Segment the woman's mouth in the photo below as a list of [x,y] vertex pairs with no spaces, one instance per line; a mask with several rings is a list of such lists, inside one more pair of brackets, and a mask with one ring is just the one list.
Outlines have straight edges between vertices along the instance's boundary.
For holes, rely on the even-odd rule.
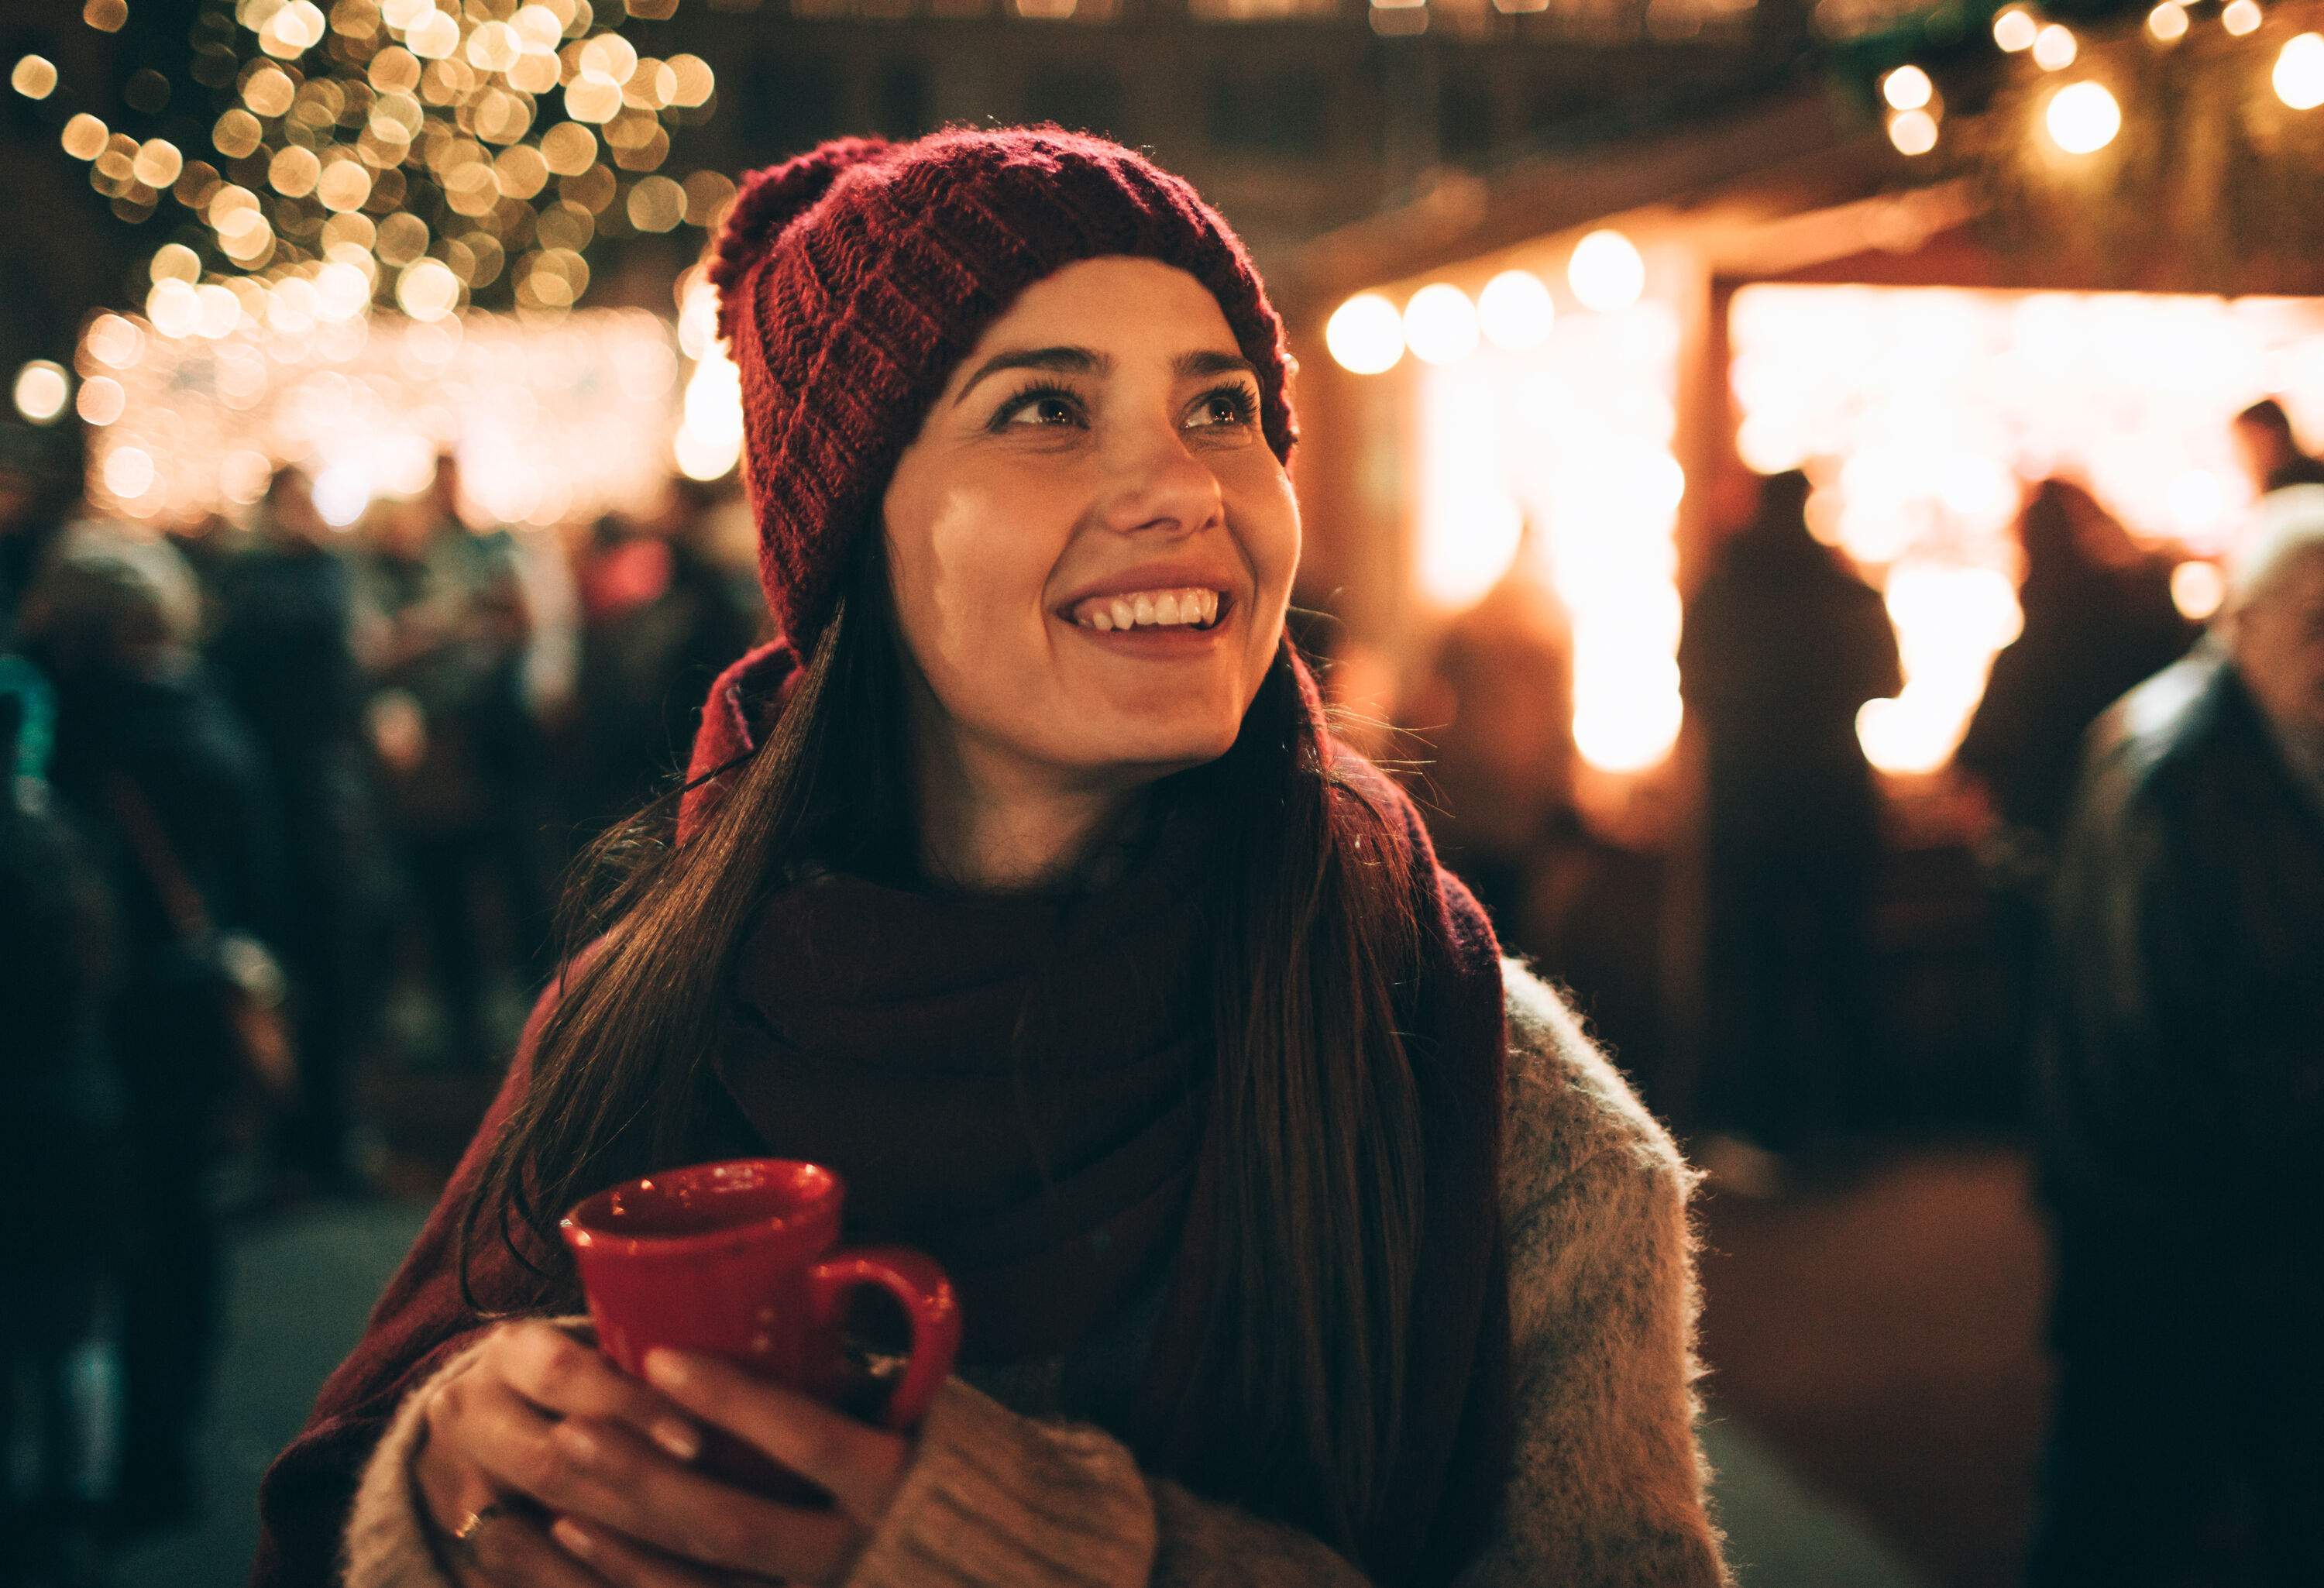
[[1133,638],[1214,632],[1231,610],[1231,596],[1223,591],[1196,586],[1154,589],[1085,598],[1060,615],[1083,632]]

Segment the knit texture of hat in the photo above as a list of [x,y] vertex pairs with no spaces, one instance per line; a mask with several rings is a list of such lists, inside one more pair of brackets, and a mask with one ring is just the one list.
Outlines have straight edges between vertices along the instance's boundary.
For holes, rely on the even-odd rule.
[[1101,138],[1048,127],[945,130],[908,143],[843,138],[746,177],[719,233],[707,271],[719,293],[719,327],[741,376],[746,483],[760,533],[761,585],[785,639],[804,657],[829,617],[853,537],[876,523],[878,501],[897,463],[952,371],[1023,289],[1077,260],[1123,254],[1148,258],[1185,270],[1213,294],[1259,380],[1261,430],[1277,457],[1287,460],[1296,433],[1286,388],[1291,366],[1281,324],[1239,238],[1188,184],[1128,149]]

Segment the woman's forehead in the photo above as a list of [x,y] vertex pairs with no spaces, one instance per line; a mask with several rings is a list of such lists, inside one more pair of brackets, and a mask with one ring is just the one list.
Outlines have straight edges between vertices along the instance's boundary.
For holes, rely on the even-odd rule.
[[1026,288],[1011,304],[986,328],[963,365],[970,369],[1003,348],[1051,345],[1080,346],[1125,355],[1157,348],[1167,357],[1204,346],[1231,352],[1238,346],[1223,310],[1207,289],[1187,271],[1157,261],[1135,256],[1106,256],[1071,263]]

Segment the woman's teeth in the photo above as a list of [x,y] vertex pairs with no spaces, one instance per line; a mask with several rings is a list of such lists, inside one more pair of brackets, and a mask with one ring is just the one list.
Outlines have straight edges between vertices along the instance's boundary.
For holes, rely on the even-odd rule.
[[1072,616],[1076,624],[1102,632],[1144,627],[1179,626],[1209,627],[1216,619],[1222,599],[1219,592],[1199,588],[1138,592],[1118,596],[1092,597],[1075,605]]

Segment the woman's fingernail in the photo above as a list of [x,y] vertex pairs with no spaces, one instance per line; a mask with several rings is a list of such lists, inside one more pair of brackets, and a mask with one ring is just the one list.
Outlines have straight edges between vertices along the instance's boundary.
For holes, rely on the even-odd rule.
[[569,1457],[583,1463],[595,1463],[600,1455],[600,1447],[594,1436],[574,1422],[567,1421],[558,1426],[552,1436]]
[[698,1433],[689,1425],[674,1418],[664,1418],[654,1423],[649,1432],[654,1442],[678,1460],[689,1463],[699,1454],[701,1442]]
[[666,1350],[659,1350],[650,1354],[644,1363],[649,1380],[661,1387],[673,1390],[685,1388],[692,1374],[679,1353]]
[[560,1518],[552,1525],[551,1533],[557,1542],[570,1553],[585,1559],[592,1557],[595,1550],[595,1542],[581,1527],[567,1518]]

